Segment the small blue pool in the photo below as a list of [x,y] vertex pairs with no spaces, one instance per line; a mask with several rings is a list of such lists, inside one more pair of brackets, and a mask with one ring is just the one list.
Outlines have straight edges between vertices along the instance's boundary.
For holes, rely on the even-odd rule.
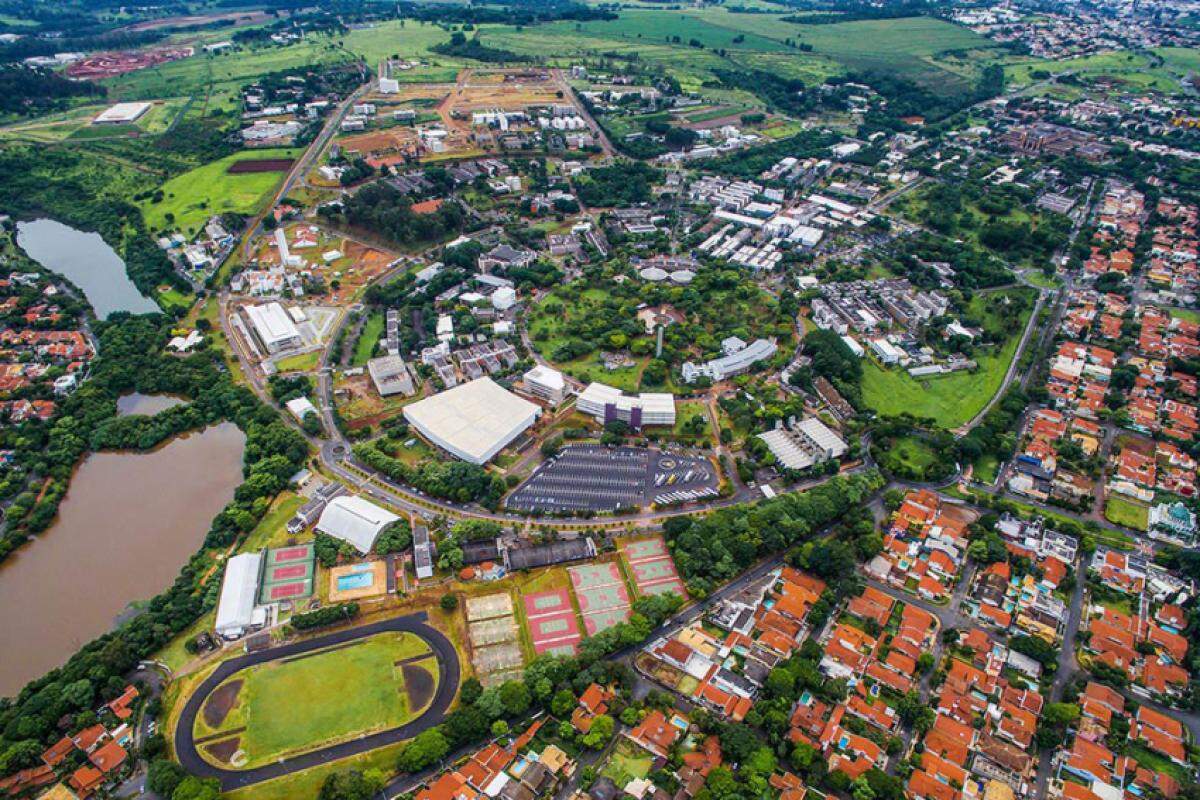
[[358,571],[337,577],[337,589],[340,591],[345,591],[368,588],[373,584],[374,577],[369,567],[366,571]]

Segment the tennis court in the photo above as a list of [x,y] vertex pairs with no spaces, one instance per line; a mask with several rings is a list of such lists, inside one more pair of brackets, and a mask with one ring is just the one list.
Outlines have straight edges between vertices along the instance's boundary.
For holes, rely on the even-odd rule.
[[568,570],[583,618],[586,631],[590,635],[627,620],[630,615],[630,597],[618,565],[611,562],[568,567]]
[[656,537],[626,543],[621,546],[621,551],[629,567],[639,594],[644,595],[653,595],[672,593],[686,597],[686,591],[671,557],[662,538]]
[[507,618],[497,618],[470,623],[469,629],[471,641],[475,647],[480,648],[508,641],[514,641],[517,637],[517,629],[515,621],[511,616]]
[[582,637],[567,589],[560,589],[526,595],[523,599],[524,609],[535,653],[574,654],[578,643]]
[[466,602],[467,620],[473,622],[479,620],[505,616],[512,616],[514,611],[511,596],[507,593],[500,593],[470,598]]
[[314,550],[311,544],[289,546],[268,550],[265,561],[267,565],[263,575],[259,599],[260,604],[299,599],[312,595],[315,569]]

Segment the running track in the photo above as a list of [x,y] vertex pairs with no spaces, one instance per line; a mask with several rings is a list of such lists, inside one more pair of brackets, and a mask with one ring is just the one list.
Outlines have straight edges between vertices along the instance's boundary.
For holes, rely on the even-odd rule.
[[[189,697],[177,725],[175,736],[176,756],[187,771],[201,778],[219,778],[223,792],[233,790],[362,753],[409,739],[441,722],[458,691],[460,671],[459,659],[453,645],[443,634],[426,624],[426,614],[422,612],[335,632],[319,637],[237,657],[224,662]],[[230,676],[242,669],[282,658],[298,655],[385,632],[406,632],[415,634],[428,643],[438,659],[439,679],[435,696],[428,710],[418,718],[401,726],[246,770],[220,768],[203,759],[198,752],[192,734],[198,713],[208,695]]]

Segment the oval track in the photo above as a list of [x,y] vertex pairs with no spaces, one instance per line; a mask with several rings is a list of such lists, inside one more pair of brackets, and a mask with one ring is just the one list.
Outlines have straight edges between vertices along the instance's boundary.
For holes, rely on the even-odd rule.
[[[176,757],[187,771],[203,778],[219,778],[223,792],[233,790],[362,753],[409,739],[441,722],[459,689],[460,663],[453,644],[441,633],[426,623],[427,615],[422,612],[339,631],[315,638],[237,657],[221,663],[187,700],[176,727],[175,742]],[[438,660],[439,681],[432,703],[420,717],[401,726],[245,770],[225,769],[214,765],[201,756],[196,747],[193,732],[196,719],[207,697],[229,677],[246,668],[351,642],[378,634],[390,632],[412,633],[428,643]]]

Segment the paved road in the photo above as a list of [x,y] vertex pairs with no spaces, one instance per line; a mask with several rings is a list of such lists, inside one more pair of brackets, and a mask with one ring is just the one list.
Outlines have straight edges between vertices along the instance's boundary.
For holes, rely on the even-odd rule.
[[[230,791],[407,740],[440,723],[458,692],[460,675],[460,662],[453,644],[440,632],[426,624],[426,614],[420,613],[395,618],[334,632],[323,636],[245,655],[223,662],[190,696],[182,712],[175,733],[176,756],[188,772],[203,778],[218,778],[224,791]],[[242,669],[282,658],[299,655],[385,632],[407,632],[418,636],[429,644],[438,660],[439,680],[435,696],[428,710],[418,718],[404,725],[248,770],[219,769],[202,758],[197,750],[192,731],[204,701],[224,680]],[[297,698],[297,703],[303,703],[305,698]]]

